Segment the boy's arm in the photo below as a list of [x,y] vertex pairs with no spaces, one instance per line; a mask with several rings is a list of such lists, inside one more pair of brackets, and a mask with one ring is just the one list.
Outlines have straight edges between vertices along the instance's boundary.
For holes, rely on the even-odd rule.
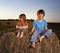
[[47,25],[46,27],[45,25],[45,29],[48,29]]
[[23,29],[28,28],[28,24],[27,26],[19,26]]
[[24,29],[20,26],[17,26],[16,24],[16,28],[19,29]]
[[33,27],[31,32],[30,35],[34,32],[35,27]]
[[45,27],[43,28],[48,29],[47,25],[48,27],[48,24],[46,20],[44,22]]
[[30,34],[31,36],[34,31],[36,26],[36,19],[33,24],[33,27]]
[[23,29],[28,28],[28,25],[24,26],[20,26],[16,25],[16,28]]

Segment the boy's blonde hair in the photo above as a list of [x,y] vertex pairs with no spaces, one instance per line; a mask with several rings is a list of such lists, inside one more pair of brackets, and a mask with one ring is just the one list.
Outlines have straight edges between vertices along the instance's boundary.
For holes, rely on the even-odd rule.
[[26,21],[26,15],[25,14],[21,14],[20,13],[19,18],[23,18],[24,21]]

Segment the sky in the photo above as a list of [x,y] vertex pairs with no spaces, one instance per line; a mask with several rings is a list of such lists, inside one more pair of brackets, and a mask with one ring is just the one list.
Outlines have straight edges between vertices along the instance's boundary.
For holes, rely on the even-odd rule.
[[37,12],[39,9],[43,9],[45,11],[45,15],[44,19],[46,19],[48,23],[49,22],[59,22],[60,24],[60,0],[0,0],[0,19],[20,19],[18,18],[19,16],[19,15],[23,13],[26,14],[27,19],[35,19],[33,20],[37,19]]

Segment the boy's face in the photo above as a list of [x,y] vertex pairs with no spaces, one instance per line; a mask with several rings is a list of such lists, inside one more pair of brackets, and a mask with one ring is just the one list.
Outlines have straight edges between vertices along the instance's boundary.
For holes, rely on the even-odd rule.
[[43,19],[44,16],[42,12],[41,14],[37,14],[38,19]]
[[19,18],[20,21],[23,21],[23,18]]
[[24,21],[24,18],[26,17],[22,16],[18,19],[21,21]]

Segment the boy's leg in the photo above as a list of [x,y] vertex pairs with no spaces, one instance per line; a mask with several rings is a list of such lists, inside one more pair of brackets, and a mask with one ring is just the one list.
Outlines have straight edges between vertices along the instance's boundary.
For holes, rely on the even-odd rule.
[[40,32],[38,29],[35,29],[35,30],[32,36],[31,35],[31,40],[29,41],[31,41],[33,45],[31,46],[35,47],[35,42],[39,41],[38,40],[38,36]]
[[51,29],[45,30],[45,28],[42,32],[43,34],[40,38],[40,43],[44,37],[45,39],[45,36],[48,37],[51,35],[52,31]]
[[20,38],[22,38],[24,34],[26,34],[28,31],[28,29],[24,29],[20,31],[22,32],[21,33]]
[[33,34],[32,33],[31,40],[29,41],[33,42],[37,42],[38,40],[38,36],[40,33],[41,32],[37,29],[36,28]]
[[18,38],[20,34],[20,32],[18,32],[17,37]]
[[47,37],[48,37],[52,34],[52,30],[50,29],[46,30],[46,31],[43,35]]
[[21,32],[20,38],[24,37],[23,36],[23,32]]

